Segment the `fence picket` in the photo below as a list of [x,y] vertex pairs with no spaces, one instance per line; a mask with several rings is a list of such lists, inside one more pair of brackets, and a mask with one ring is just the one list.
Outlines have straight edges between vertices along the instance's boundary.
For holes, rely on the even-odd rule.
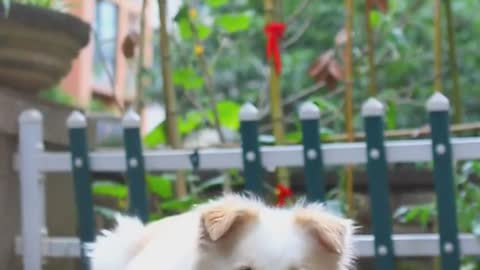
[[240,129],[242,145],[242,156],[246,190],[251,191],[260,196],[264,196],[263,177],[263,171],[260,152],[258,136],[258,110],[252,104],[248,103],[243,105],[240,111]]
[[434,165],[433,173],[435,190],[437,198],[437,206],[440,240],[441,264],[443,270],[456,270],[460,269],[460,258],[459,260],[460,249],[458,241],[458,230],[455,191],[453,172],[453,164],[449,130],[449,101],[445,96],[437,91],[427,102],[427,108],[429,115],[431,131],[432,149],[432,153]]
[[319,122],[320,112],[317,106],[311,102],[306,102],[301,107],[299,113],[301,121],[302,127],[303,156],[304,162],[305,182],[308,201],[325,201],[325,183],[323,173],[323,161],[320,140]]
[[69,130],[69,144],[70,148],[72,169],[74,184],[75,199],[77,211],[77,218],[79,226],[79,236],[81,244],[81,270],[91,270],[89,258],[87,256],[88,245],[95,241],[95,229],[94,210],[92,190],[92,183],[90,167],[90,162],[88,154],[88,147],[86,127],[87,127],[85,116],[78,111],[74,111],[69,117],[67,121],[67,125]]
[[371,213],[373,221],[373,229],[375,237],[375,257],[376,269],[389,270],[394,269],[394,249],[392,241],[392,224],[389,197],[389,189],[387,173],[387,165],[384,141],[384,132],[383,119],[384,111],[383,106],[376,98],[370,98],[362,105],[362,116],[364,119],[364,124],[366,135],[367,152],[366,150],[367,160],[368,188],[370,197]]
[[137,113],[130,109],[125,115],[122,121],[124,136],[124,142],[126,155],[126,163],[129,192],[129,211],[140,218],[143,222],[147,222],[149,213],[148,208],[147,192],[145,171],[143,151],[140,134],[140,118]]

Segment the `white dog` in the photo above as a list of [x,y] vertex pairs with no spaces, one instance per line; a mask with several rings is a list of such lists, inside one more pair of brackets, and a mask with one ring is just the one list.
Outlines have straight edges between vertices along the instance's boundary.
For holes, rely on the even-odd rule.
[[137,219],[126,217],[119,217],[116,229],[99,236],[90,253],[93,270],[346,270],[351,268],[353,259],[352,250],[352,236],[355,228],[352,221],[330,214],[319,204],[299,204],[289,209],[268,207],[259,200],[237,195],[227,195],[221,198],[199,206],[187,213],[163,219],[145,226]]

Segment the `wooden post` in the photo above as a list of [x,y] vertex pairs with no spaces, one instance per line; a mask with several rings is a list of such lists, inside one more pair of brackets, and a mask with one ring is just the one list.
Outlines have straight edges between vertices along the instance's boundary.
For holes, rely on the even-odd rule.
[[434,91],[443,91],[442,80],[442,46],[441,31],[441,0],[434,0],[434,6],[433,10],[434,16]]
[[[349,142],[354,141],[353,118],[353,61],[352,57],[353,43],[352,33],[353,33],[353,16],[354,9],[353,4],[353,0],[345,0],[345,28],[347,39],[345,49],[345,121],[347,138]],[[347,166],[346,171],[346,190],[348,210],[349,214],[353,214],[353,177],[353,166]]]
[[[281,144],[285,142],[285,133],[283,123],[284,118],[283,111],[281,90],[281,86],[280,75],[276,73],[274,65],[273,59],[269,61],[270,71],[270,78],[269,82],[270,88],[270,98],[271,116],[273,132],[274,137],[277,144]],[[266,22],[269,23],[276,20],[276,0],[264,0],[264,6],[266,18]],[[290,186],[289,175],[289,171],[285,168],[278,168],[277,173],[278,181],[286,186]]]
[[[167,135],[167,142],[174,148],[180,148],[182,145],[177,124],[177,109],[175,92],[173,86],[171,64],[170,60],[169,39],[166,27],[167,23],[166,21],[167,11],[167,0],[158,0],[160,23],[160,48],[162,72],[164,99],[166,111],[166,119],[165,132]],[[177,172],[175,185],[176,189],[176,193],[178,197],[183,197],[187,195],[187,190],[186,177],[184,172]]]

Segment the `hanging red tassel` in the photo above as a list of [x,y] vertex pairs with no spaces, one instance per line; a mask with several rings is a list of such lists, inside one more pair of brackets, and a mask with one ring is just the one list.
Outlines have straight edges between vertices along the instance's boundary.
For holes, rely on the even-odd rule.
[[265,26],[264,30],[267,36],[266,53],[268,59],[273,58],[275,69],[278,75],[281,73],[281,52],[279,43],[286,29],[286,24],[279,22],[271,22]]
[[291,189],[280,184],[278,184],[276,188],[277,202],[277,206],[282,207],[285,205],[286,201],[287,198],[292,196],[293,194],[292,190]]

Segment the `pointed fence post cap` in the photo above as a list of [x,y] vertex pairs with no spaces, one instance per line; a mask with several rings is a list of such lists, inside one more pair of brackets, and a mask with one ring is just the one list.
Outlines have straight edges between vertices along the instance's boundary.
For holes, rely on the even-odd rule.
[[122,120],[122,124],[124,128],[136,128],[140,126],[140,117],[133,109],[129,109],[125,114]]
[[239,115],[241,121],[257,121],[259,112],[257,108],[252,104],[250,103],[246,103],[241,107]]
[[365,101],[362,106],[361,111],[363,117],[376,116],[383,116],[384,114],[384,106],[378,99],[371,97]]
[[429,98],[426,104],[426,107],[429,112],[440,111],[448,111],[450,108],[450,104],[448,98],[440,92],[436,92]]
[[20,114],[19,119],[19,123],[23,124],[30,123],[40,123],[43,119],[41,112],[35,109],[30,109],[25,111],[24,111]]
[[67,120],[67,127],[70,128],[83,128],[87,126],[86,122],[86,118],[83,113],[82,113],[79,111],[73,111],[70,115]]
[[316,120],[320,118],[320,111],[317,105],[310,101],[306,101],[308,102],[304,102],[300,107],[299,111],[299,115],[301,120]]

